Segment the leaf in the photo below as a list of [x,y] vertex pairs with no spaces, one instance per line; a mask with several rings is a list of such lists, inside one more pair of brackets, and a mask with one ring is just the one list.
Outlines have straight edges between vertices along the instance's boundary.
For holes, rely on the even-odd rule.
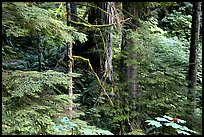
[[165,115],[162,117],[166,118],[171,121],[173,120],[173,118]]
[[70,121],[68,117],[63,117],[61,120],[61,122],[65,123],[69,123]]
[[178,134],[191,135],[189,133],[181,130],[176,130]]
[[154,118],[158,121],[161,121],[170,122],[170,121],[164,118],[158,117]]
[[148,125],[152,125],[157,127],[161,127],[163,125],[159,124],[161,123],[154,120],[147,120],[144,122],[149,122]]
[[164,123],[165,126],[171,126],[173,124],[171,123]]
[[198,133],[190,129],[185,126],[184,125],[181,129],[181,130],[185,130],[193,133]]
[[94,132],[93,129],[88,128],[84,128],[82,132],[83,132],[84,135],[96,135],[98,134]]
[[186,121],[181,119],[178,119],[177,122],[180,123],[186,123]]
[[107,130],[98,129],[97,131],[96,129],[96,133],[99,135],[114,135],[114,134]]
[[174,128],[178,128],[181,129],[182,127],[182,126],[175,123],[172,123],[172,127]]
[[177,129],[177,128],[182,129],[182,126],[172,122],[170,123],[164,123],[164,125],[169,126],[170,126]]

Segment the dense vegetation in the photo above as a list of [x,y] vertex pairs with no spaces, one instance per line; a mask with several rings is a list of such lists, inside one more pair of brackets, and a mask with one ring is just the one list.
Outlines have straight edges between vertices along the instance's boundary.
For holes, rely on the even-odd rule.
[[[9,135],[163,135],[194,134],[198,135],[202,134],[202,16],[196,10],[196,2],[2,2],[2,135]],[[194,91],[189,84],[190,79],[189,66],[194,63],[189,62],[194,46],[198,49],[196,53],[196,78]],[[201,19],[196,28],[192,18],[196,18],[196,11]],[[194,37],[192,32],[198,35],[195,45],[192,41]]]

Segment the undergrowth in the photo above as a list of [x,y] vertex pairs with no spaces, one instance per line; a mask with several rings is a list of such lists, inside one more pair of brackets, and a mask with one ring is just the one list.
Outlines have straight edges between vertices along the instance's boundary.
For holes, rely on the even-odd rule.
[[[67,74],[50,70],[44,72],[30,71],[2,71],[2,81],[3,87],[2,96],[2,134],[5,135],[59,135],[63,134],[70,135],[85,134],[83,135],[92,134],[98,135],[103,134],[112,134],[111,132],[97,128],[93,126],[88,126],[86,122],[78,119],[79,115],[84,114],[78,110],[70,117],[66,112],[66,110],[71,101],[75,98],[77,98],[77,94],[75,94],[71,97],[66,94],[67,89],[70,84],[68,82],[68,78]],[[80,105],[77,103],[73,103],[73,108],[76,108]],[[80,75],[74,72],[72,77],[77,77]]]

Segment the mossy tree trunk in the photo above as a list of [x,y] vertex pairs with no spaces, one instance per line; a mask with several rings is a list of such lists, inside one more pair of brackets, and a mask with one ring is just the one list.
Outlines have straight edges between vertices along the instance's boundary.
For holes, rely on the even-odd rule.
[[[89,43],[94,43],[94,47],[92,48],[96,49],[97,53],[94,53],[96,57],[94,59],[90,58],[91,63],[93,63],[95,59],[100,61],[94,63],[96,63],[96,64],[92,64],[94,69],[101,78],[105,71],[106,74],[105,79],[108,78],[109,81],[112,81],[113,72],[112,59],[112,32],[113,28],[111,25],[108,27],[100,28],[96,29],[91,32],[89,37],[90,37],[89,41],[92,41]],[[95,25],[112,24],[113,22],[114,14],[113,10],[114,2],[94,2],[94,7],[91,7],[88,14],[88,22]],[[95,35],[98,34],[98,36]]]
[[[124,99],[124,104],[126,104],[126,102],[131,109],[131,110],[136,112],[143,111],[142,108],[137,107],[136,105],[139,98],[139,96],[141,89],[139,88],[138,79],[138,61],[139,63],[138,56],[139,56],[136,45],[137,46],[139,46],[135,41],[131,33],[137,30],[140,25],[139,20],[144,11],[143,8],[145,7],[139,2],[123,2],[123,10],[124,20],[128,19],[131,19],[123,24],[122,32],[122,36],[121,53],[122,54],[120,62],[121,73],[120,76],[120,80],[123,85],[123,91],[127,92],[129,96]],[[136,128],[140,128],[141,124],[142,124],[140,118],[134,118],[134,121],[133,121],[129,124],[132,130],[132,125],[137,126]]]
[[196,92],[197,76],[198,58],[198,45],[199,41],[200,23],[200,18],[201,6],[201,2],[194,2],[193,5],[192,25],[191,32],[191,36],[190,51],[189,62],[188,79],[188,85],[189,91],[188,89],[188,94],[187,96],[190,102],[189,110],[188,112],[189,116],[188,121],[189,126],[191,126],[193,125],[189,123],[193,123],[194,115],[194,111],[196,107]]
[[[127,59],[128,60],[137,60],[137,54],[134,50],[133,39],[129,37],[126,31],[127,29],[131,29],[133,31],[137,29],[138,23],[137,19],[138,17],[138,12],[136,8],[135,7],[136,2],[123,2],[124,17],[127,18],[132,18],[131,20],[130,22],[124,24],[122,33],[122,41],[121,52],[126,55],[125,57],[121,58],[121,69],[122,67],[121,81],[124,81],[125,86],[126,84],[126,89],[124,89],[131,93],[129,93],[130,97],[130,101],[132,99],[136,99],[137,97],[137,93],[136,93],[138,89],[137,78],[137,68],[136,64],[129,64],[125,63]],[[131,17],[135,17],[133,18]]]

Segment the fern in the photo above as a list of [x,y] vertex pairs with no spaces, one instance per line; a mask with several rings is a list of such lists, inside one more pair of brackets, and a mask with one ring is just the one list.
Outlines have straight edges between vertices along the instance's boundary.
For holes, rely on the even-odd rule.
[[[54,130],[53,124],[58,118],[60,116],[66,115],[65,111],[66,107],[70,104],[71,99],[68,95],[61,93],[59,95],[55,94],[50,94],[48,89],[54,87],[57,89],[56,85],[60,85],[66,89],[67,89],[70,83],[67,82],[68,78],[67,74],[61,72],[57,72],[50,70],[41,73],[34,71],[3,71],[2,76],[3,89],[2,106],[2,134],[11,134],[16,135],[21,134],[26,134],[30,135],[37,134],[50,134],[50,132]],[[75,77],[80,75],[74,73]]]
[[[66,107],[70,104],[72,99],[77,97],[77,94],[70,98],[67,94],[60,93],[59,95],[53,94],[49,92],[49,88],[57,87],[58,84],[67,89],[70,84],[68,81],[68,75],[61,72],[51,71],[53,70],[49,70],[44,72],[30,71],[3,71],[2,77],[3,83],[2,111],[2,134],[7,135],[11,134],[12,135],[69,135],[73,134],[86,135],[92,135],[90,134],[99,135],[113,135],[110,131],[97,128],[93,126],[88,126],[86,122],[76,118],[81,114],[73,115],[71,122],[65,113]],[[81,76],[79,74],[73,73],[73,77]],[[73,106],[74,108],[80,104],[74,103]],[[58,88],[54,90],[59,90]]]
[[[75,28],[67,26],[66,24],[59,20],[53,18],[48,10],[41,8],[38,7],[33,4],[30,4],[33,6],[29,6],[30,3],[20,2],[4,2],[2,5],[2,29],[3,35],[6,39],[11,38],[11,41],[8,45],[7,42],[3,44],[2,50],[4,51],[4,54],[9,53],[15,53],[17,52],[12,50],[15,47],[15,51],[17,46],[12,46],[17,43],[18,44],[20,43],[15,40],[19,39],[23,39],[24,42],[26,38],[30,38],[32,43],[35,43],[35,38],[40,36],[42,40],[46,38],[46,43],[51,43],[52,47],[58,45],[67,45],[62,42],[68,43],[71,39],[78,40],[78,39],[82,42],[86,41],[86,35],[77,31]],[[25,43],[21,43],[19,47],[23,47]],[[48,44],[42,44],[46,46]],[[74,31],[73,36],[72,35],[72,31],[73,33]],[[8,48],[8,47],[12,47],[13,48]],[[16,43],[11,43],[14,42]],[[18,51],[21,52],[23,51]]]

